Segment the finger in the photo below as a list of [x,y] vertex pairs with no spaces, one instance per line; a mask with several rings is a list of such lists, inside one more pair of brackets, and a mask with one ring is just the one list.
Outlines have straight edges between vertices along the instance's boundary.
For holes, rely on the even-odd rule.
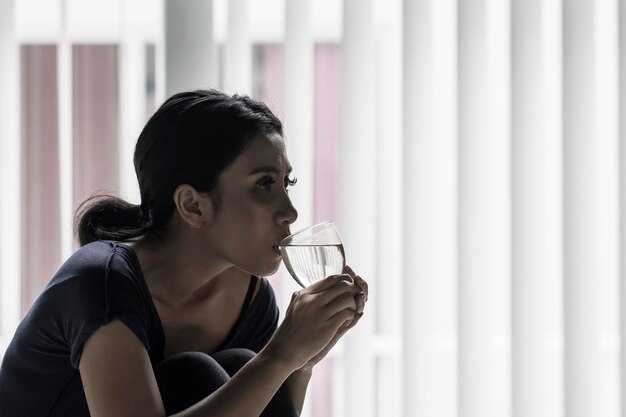
[[366,298],[367,300],[368,292],[368,286],[366,282],[358,275],[355,273],[349,265],[345,265],[344,268],[343,272],[351,276],[352,279],[354,283],[360,287],[362,291],[366,293]]
[[350,275],[353,280],[353,282],[356,276],[355,272],[354,272],[350,266],[346,265],[345,264],[343,271],[344,274],[346,274]]
[[363,292],[365,296],[365,301],[366,303],[368,298],[369,288],[367,282],[357,275],[355,278],[355,284],[359,286]]
[[356,312],[358,313],[362,313],[364,309],[366,300],[366,296],[364,292],[362,292],[357,295],[355,299],[356,301]]
[[338,282],[332,287],[323,292],[319,293],[317,296],[321,305],[327,305],[333,301],[336,298],[346,293],[350,293],[353,297],[360,293],[361,291],[358,287],[350,282],[345,281]]
[[333,323],[338,330],[346,323],[350,324],[354,320],[355,316],[355,311],[349,308],[340,311],[330,318],[329,321]]
[[347,328],[346,326],[344,333],[355,326],[357,326],[356,325],[362,317],[363,315],[362,311],[361,313],[356,314],[354,319]]
[[362,316],[362,313],[356,315],[355,319],[349,324],[345,326],[341,326],[337,331],[331,340],[326,347],[319,352],[312,358],[311,358],[307,364],[307,366],[313,366],[322,360],[330,351],[336,344],[341,337],[350,329],[356,325]]
[[357,313],[352,321],[353,322],[346,323],[342,326],[339,329],[333,338],[331,342],[333,345],[344,335],[352,328],[357,324],[363,315],[363,313]]
[[358,307],[357,303],[354,296],[350,293],[346,292],[332,300],[329,304],[325,306],[325,314],[327,318],[332,317],[339,312],[346,309],[350,309],[356,311]]
[[312,294],[323,292],[334,286],[338,282],[351,280],[350,276],[346,274],[341,274],[339,275],[332,275],[328,277],[316,282],[304,289],[305,292]]

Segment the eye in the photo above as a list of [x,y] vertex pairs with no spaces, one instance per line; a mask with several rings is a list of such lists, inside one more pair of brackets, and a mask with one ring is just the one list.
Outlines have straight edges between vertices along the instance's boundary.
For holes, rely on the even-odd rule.
[[[256,186],[257,189],[261,191],[271,191],[271,185],[277,181],[273,178],[268,176],[269,177],[263,177],[260,181]],[[289,179],[291,178],[286,178],[284,184],[284,188],[288,193],[288,187],[293,186],[297,183],[297,178]]]
[[286,178],[284,186],[287,192],[289,191],[288,188],[289,187],[293,187],[297,182],[297,177],[292,178],[294,179]]
[[264,177],[257,183],[256,188],[257,189],[261,191],[269,191],[271,187],[271,185],[275,183],[276,182],[274,178],[267,176],[269,177]]

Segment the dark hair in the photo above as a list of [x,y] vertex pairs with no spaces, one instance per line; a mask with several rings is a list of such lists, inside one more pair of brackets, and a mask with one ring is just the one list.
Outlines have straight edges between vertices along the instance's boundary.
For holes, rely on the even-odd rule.
[[168,99],[149,120],[138,138],[134,155],[134,163],[140,189],[141,205],[134,205],[112,195],[102,195],[89,198],[77,210],[75,220],[75,233],[81,246],[99,239],[121,241],[140,236],[150,230],[159,228],[168,222],[174,211],[173,193],[180,184],[189,184],[199,191],[208,193],[219,213],[221,202],[218,187],[218,177],[247,147],[255,134],[283,134],[281,122],[266,105],[245,95],[228,95],[216,90],[199,90],[177,94]]

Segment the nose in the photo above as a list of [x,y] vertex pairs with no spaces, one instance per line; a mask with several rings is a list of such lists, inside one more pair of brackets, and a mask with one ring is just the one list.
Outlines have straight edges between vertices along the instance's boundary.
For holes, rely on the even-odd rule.
[[278,214],[277,218],[277,222],[282,226],[288,226],[294,223],[298,216],[298,212],[293,205],[290,199],[287,197],[285,206],[282,207]]

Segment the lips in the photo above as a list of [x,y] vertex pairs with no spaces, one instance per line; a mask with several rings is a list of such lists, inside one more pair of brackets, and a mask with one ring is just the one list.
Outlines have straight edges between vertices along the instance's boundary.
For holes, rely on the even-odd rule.
[[278,240],[276,244],[272,246],[273,249],[275,253],[282,256],[282,253],[280,252],[279,245],[286,237],[290,236],[290,234],[286,234]]
[[290,235],[286,235],[284,236],[278,240],[276,244],[275,243],[274,247],[278,248],[281,242]]

